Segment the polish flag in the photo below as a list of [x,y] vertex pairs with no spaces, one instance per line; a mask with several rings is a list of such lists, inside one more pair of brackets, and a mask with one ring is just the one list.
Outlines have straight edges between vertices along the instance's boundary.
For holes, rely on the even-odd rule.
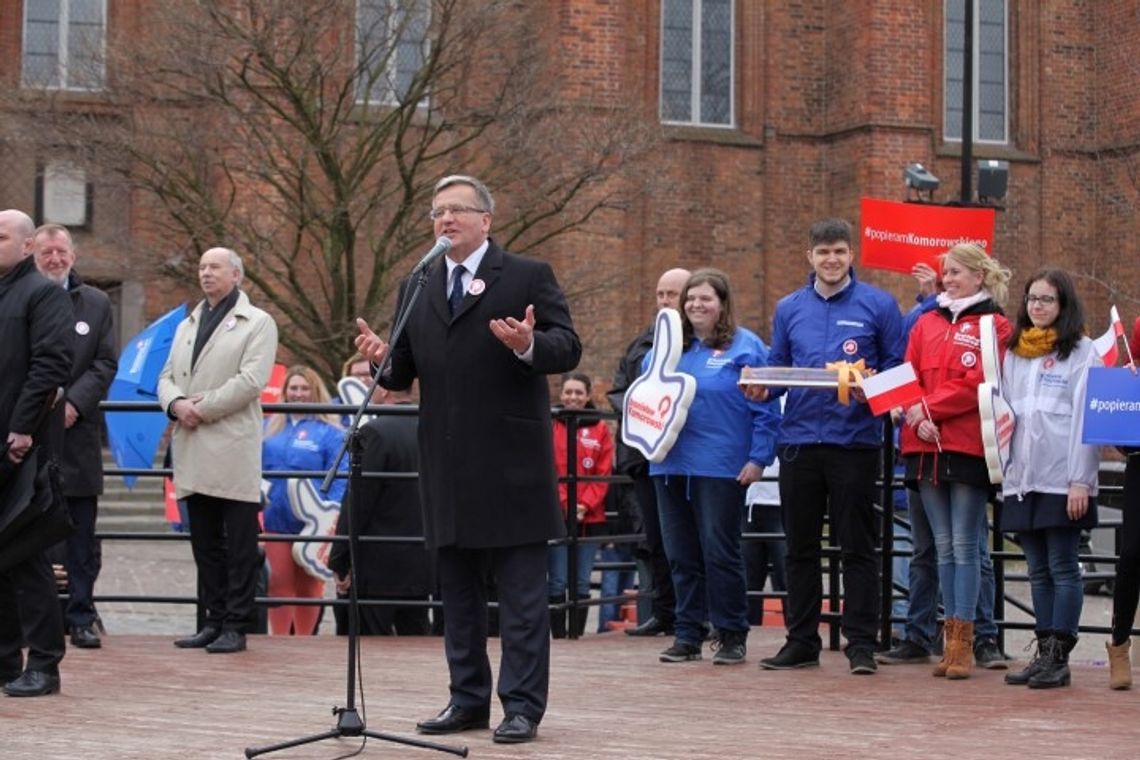
[[1118,356],[1118,339],[1124,336],[1125,330],[1117,309],[1114,304],[1110,309],[1110,328],[1102,335],[1093,341],[1095,349],[1102,359],[1106,367],[1115,367]]
[[880,415],[895,407],[904,406],[921,398],[923,393],[912,365],[907,362],[896,367],[863,379],[862,386],[865,396],[873,414]]

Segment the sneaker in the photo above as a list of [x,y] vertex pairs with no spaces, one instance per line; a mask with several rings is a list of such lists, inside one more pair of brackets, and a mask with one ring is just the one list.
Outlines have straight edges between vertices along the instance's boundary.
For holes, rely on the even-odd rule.
[[715,653],[713,659],[713,665],[730,665],[741,664],[745,661],[747,632],[727,631],[720,631],[716,640],[712,643],[711,648]]
[[1008,658],[998,646],[996,639],[990,637],[978,638],[974,645],[974,657],[978,666],[987,669],[993,669],[1008,670]]
[[802,644],[788,641],[775,656],[760,660],[760,668],[770,670],[787,670],[819,666],[819,653]]
[[702,659],[701,649],[700,645],[686,643],[679,641],[675,641],[675,643],[659,655],[659,661],[667,663],[675,663],[698,660]]
[[904,639],[888,651],[876,653],[873,658],[879,663],[886,664],[906,664],[927,663],[930,658],[930,652],[916,642]]
[[860,675],[873,674],[877,671],[877,666],[871,650],[864,647],[859,647],[855,648],[849,648],[847,651],[851,673]]

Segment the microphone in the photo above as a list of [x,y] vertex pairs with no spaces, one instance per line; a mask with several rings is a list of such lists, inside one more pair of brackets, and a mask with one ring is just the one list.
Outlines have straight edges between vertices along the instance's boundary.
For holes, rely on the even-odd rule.
[[412,271],[412,274],[419,274],[434,262],[438,258],[448,252],[452,246],[452,242],[446,237],[441,236],[436,241],[433,247],[422,258]]

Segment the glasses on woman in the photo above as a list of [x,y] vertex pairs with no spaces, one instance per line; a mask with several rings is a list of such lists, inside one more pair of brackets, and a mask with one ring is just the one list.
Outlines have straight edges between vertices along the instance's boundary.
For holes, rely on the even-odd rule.
[[1027,305],[1040,304],[1043,306],[1049,306],[1054,305],[1057,301],[1057,297],[1052,295],[1026,295],[1024,300]]

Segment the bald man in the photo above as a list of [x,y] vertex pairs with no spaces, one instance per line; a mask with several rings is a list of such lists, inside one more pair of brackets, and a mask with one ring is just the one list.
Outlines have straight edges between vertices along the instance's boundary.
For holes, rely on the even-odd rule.
[[[32,257],[34,222],[23,212],[9,209],[0,212],[0,344],[3,348],[4,370],[0,375],[0,490],[0,513],[10,505],[6,487],[15,482],[21,467],[36,468],[36,495],[45,493],[50,463],[58,456],[62,430],[61,406],[53,406],[59,390],[69,382],[72,370],[74,322],[72,307],[65,291],[38,272]],[[22,530],[0,545],[0,660],[0,682],[6,695],[17,697],[33,697],[55,693],[60,689],[59,666],[65,651],[62,617],[56,594],[53,571],[43,547],[34,552],[28,530]],[[21,645],[27,646],[26,662]]]
[[[650,616],[635,627],[626,629],[626,635],[637,636],[673,635],[675,597],[668,561],[665,554],[658,516],[655,491],[648,474],[648,463],[640,453],[622,443],[619,434],[617,443],[616,466],[618,471],[632,477],[634,493],[646,538],[646,548],[652,577],[640,579],[639,587],[652,589],[652,610]],[[641,372],[642,360],[652,347],[655,327],[651,324],[627,348],[618,366],[608,398],[616,411],[621,412],[626,391]],[[680,309],[680,296],[690,276],[689,270],[674,267],[661,274],[656,287],[656,304],[658,311],[664,308]]]

